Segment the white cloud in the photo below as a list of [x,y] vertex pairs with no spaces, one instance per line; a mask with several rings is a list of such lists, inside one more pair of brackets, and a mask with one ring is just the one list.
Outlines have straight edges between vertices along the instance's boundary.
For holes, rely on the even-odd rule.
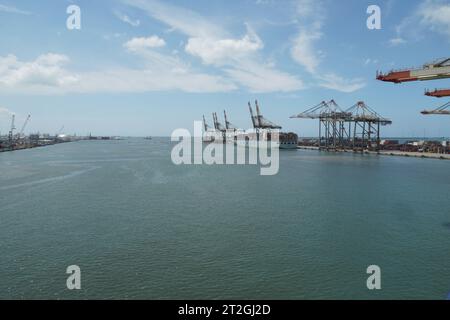
[[133,38],[124,44],[124,45],[128,50],[132,51],[136,51],[148,48],[155,48],[162,47],[166,45],[166,42],[161,38],[155,35],[148,37],[139,37]]
[[358,78],[352,79],[346,79],[337,75],[333,73],[330,73],[323,76],[318,77],[321,81],[318,86],[342,92],[349,93],[359,90],[366,86],[366,84],[363,79]]
[[226,33],[215,23],[211,22],[195,12],[191,10],[180,7],[156,0],[123,0],[123,2],[129,5],[143,10],[150,16],[172,27],[172,29],[193,37],[219,37],[226,36]]
[[299,31],[296,37],[292,39],[291,55],[292,59],[300,65],[318,81],[318,86],[342,92],[352,92],[363,88],[365,84],[362,79],[347,79],[332,72],[328,73],[319,70],[324,53],[320,50],[316,48],[317,42],[321,40],[323,36],[322,29],[326,15],[323,1],[317,0],[296,0],[296,17],[299,27]]
[[225,73],[231,80],[255,92],[264,92],[298,90],[303,87],[302,82],[294,75],[276,69],[274,65],[269,65],[260,57],[261,50],[264,46],[263,42],[258,36],[247,24],[247,33],[240,38],[235,38],[215,21],[211,21],[193,11],[155,0],[124,0],[125,3],[144,10],[147,14],[169,26],[171,31],[177,31],[189,37],[184,48],[186,53],[199,58],[206,65],[212,65],[219,68],[217,71]]
[[0,105],[0,118],[1,116],[5,116],[9,117],[14,114],[13,112],[8,109],[4,107],[1,107]]
[[140,20],[138,19],[133,20],[127,15],[117,11],[114,12],[114,13],[118,19],[119,18],[122,22],[124,22],[134,27],[138,27],[140,24]]
[[323,15],[323,9],[321,1],[313,0],[297,0],[296,3],[296,17],[304,22],[304,20],[309,20],[313,19],[317,23],[321,23]]
[[200,57],[205,64],[222,64],[230,61],[230,59],[234,61],[239,60],[263,48],[263,43],[259,37],[252,31],[248,28],[247,34],[241,39],[217,39],[195,37],[193,38],[189,38],[185,48],[186,52],[194,56]]
[[120,68],[79,73],[72,72],[64,67],[69,61],[68,56],[50,53],[42,55],[32,61],[27,62],[19,61],[15,55],[0,57],[0,92],[34,94],[61,94],[73,92],[80,93],[115,92],[140,92],[178,90],[189,92],[225,92],[236,89],[235,85],[228,80],[218,76],[195,72],[175,58],[154,52],[148,49],[138,52],[148,65],[140,69]]
[[273,91],[284,92],[297,91],[305,88],[304,87],[303,82],[295,76],[289,74],[278,70],[269,65],[262,65],[250,62],[246,62],[242,67],[237,66],[237,67],[226,69],[226,72],[234,81],[247,88],[252,92],[260,93],[265,92],[275,92]]
[[274,2],[274,0],[255,0],[255,4],[258,5],[262,5],[273,4]]
[[111,34],[106,34],[102,36],[104,38],[102,39],[109,40],[115,38],[119,38],[123,36],[125,36],[125,34],[123,33],[116,33],[118,32]]
[[77,76],[66,71],[63,67],[69,60],[67,56],[51,53],[38,56],[34,61],[26,62],[19,61],[15,55],[9,55],[5,57],[0,57],[0,87],[7,88],[23,87],[32,88],[37,90],[49,87],[63,87],[74,83],[78,81]]
[[395,37],[389,40],[389,44],[393,46],[408,43],[406,42],[417,41],[425,37],[429,31],[444,35],[450,40],[450,3],[439,0],[425,0],[414,9],[413,14],[402,19],[395,29]]
[[433,31],[444,34],[450,37],[450,3],[441,1],[433,0],[427,0],[420,5],[417,11],[421,24],[427,28]]
[[234,84],[220,77],[206,74],[193,72],[189,70],[183,69],[178,70],[176,69],[160,71],[159,67],[151,69],[147,68],[141,70],[125,68],[119,68],[112,70],[93,72],[84,74],[78,86],[73,88],[72,92],[115,92],[128,93],[160,91],[170,91],[177,90],[185,92],[199,93],[218,92],[228,92],[236,89]]
[[306,69],[309,73],[314,74],[321,61],[322,52],[316,48],[316,42],[320,40],[323,35],[321,31],[322,26],[325,15],[322,1],[316,0],[297,0],[295,13],[299,26],[299,32],[296,37],[293,38],[291,50],[291,55],[294,61],[295,61]]
[[389,44],[392,46],[397,46],[402,44],[406,44],[404,43],[408,42],[404,39],[400,37],[396,37],[394,38],[393,38],[389,40]]
[[18,9],[18,8],[12,6],[8,6],[6,5],[0,4],[0,11],[10,13],[21,14],[26,15],[30,15],[31,13],[31,12]]
[[377,64],[378,62],[378,60],[376,59],[367,58],[366,60],[365,58],[364,65],[368,66],[366,65],[373,64]]
[[322,37],[321,33],[317,31],[309,31],[305,30],[300,32],[294,40],[293,45],[291,49],[291,55],[294,60],[301,65],[310,73],[315,74],[316,70],[320,63],[321,52],[314,47],[314,42]]
[[[156,51],[149,46],[138,46],[133,46],[131,51],[141,57],[146,66],[142,72],[127,71],[121,73],[129,73],[131,79],[138,79],[137,83],[133,84],[134,90],[141,91],[139,88],[152,88],[153,91],[178,89],[188,92],[225,92],[237,89],[236,85],[231,81],[222,77],[197,72],[192,69],[189,64],[184,62],[175,54],[165,54]],[[130,83],[124,83],[126,87]]]

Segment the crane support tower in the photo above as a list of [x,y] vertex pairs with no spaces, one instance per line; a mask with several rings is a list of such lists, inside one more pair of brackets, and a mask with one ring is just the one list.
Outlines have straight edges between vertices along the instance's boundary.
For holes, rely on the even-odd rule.
[[374,150],[379,150],[380,144],[380,127],[392,124],[392,121],[381,116],[368,106],[362,101],[357,102],[356,104],[345,110],[341,109],[333,99],[327,102],[323,101],[317,105],[312,107],[301,113],[290,117],[290,118],[311,119],[319,119],[319,132],[318,145],[320,150],[340,150],[351,149],[355,151]]

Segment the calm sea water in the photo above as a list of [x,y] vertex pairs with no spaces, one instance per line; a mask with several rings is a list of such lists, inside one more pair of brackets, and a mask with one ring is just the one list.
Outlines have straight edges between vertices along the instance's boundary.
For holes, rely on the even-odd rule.
[[[41,298],[82,299],[88,298],[199,299],[332,299],[375,299],[386,298],[415,299],[445,299],[450,291],[450,161],[365,155],[322,153],[313,151],[287,151],[281,153],[280,173],[275,176],[260,176],[257,166],[174,166],[170,159],[171,143],[162,138],[150,140],[85,141],[17,152],[0,154],[0,298]],[[366,287],[366,268],[374,263],[382,269],[382,291],[369,291]],[[73,264],[79,265],[82,273],[82,291],[66,290],[66,267]]]

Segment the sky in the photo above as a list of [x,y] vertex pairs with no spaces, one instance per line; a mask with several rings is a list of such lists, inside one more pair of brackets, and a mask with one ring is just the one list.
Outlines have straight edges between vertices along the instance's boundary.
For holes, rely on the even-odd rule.
[[[450,1],[432,0],[419,1],[411,0],[200,0],[193,1],[123,0],[72,1],[56,0],[0,0],[0,134],[9,131],[11,114],[16,114],[16,127],[20,128],[27,115],[31,113],[31,121],[24,132],[56,133],[63,125],[65,133],[83,135],[168,136],[177,128],[193,129],[193,122],[205,116],[211,125],[211,113],[216,112],[222,117],[225,108],[231,123],[246,130],[252,126],[246,103],[257,99],[265,117],[283,126],[283,131],[294,131],[301,137],[317,136],[318,124],[315,120],[288,119],[292,116],[324,101],[333,99],[345,110],[361,100],[394,123],[382,130],[382,135],[392,137],[450,137],[450,118],[445,116],[422,116],[420,110],[436,108],[449,100],[427,97],[423,95],[425,89],[450,87],[450,79],[399,84],[386,83],[375,80],[376,72],[411,67],[419,67],[438,58],[450,56]],[[368,5],[378,5],[381,10],[381,30],[367,29]],[[66,11],[71,4],[80,7],[81,29],[68,29],[66,23],[70,15]]]

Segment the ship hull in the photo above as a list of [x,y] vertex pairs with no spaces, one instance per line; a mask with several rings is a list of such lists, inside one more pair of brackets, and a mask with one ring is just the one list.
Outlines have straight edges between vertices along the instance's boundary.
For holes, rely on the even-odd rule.
[[297,149],[297,143],[291,142],[293,143],[281,143],[279,147],[281,149],[289,150],[293,150]]

